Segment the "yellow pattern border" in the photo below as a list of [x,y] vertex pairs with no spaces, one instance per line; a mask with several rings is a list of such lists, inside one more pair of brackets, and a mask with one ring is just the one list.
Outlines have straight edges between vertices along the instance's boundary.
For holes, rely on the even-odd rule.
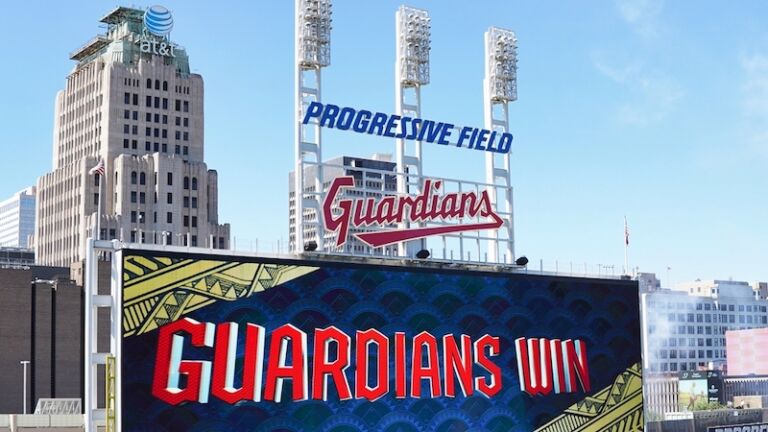
[[175,258],[162,256],[148,256],[127,254],[123,259],[123,333],[125,337],[146,333],[154,330],[163,325],[177,320],[189,313],[219,301],[234,301],[249,297],[255,293],[266,290],[315,271],[318,267],[202,259]]
[[640,364],[636,363],[617,376],[613,384],[571,406],[562,414],[534,432],[625,432],[644,431],[642,383],[642,370]]

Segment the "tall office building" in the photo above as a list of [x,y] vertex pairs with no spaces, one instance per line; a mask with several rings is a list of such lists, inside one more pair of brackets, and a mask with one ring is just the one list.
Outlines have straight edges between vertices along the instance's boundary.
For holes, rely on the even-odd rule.
[[725,366],[727,360],[726,343],[726,331],[768,327],[768,301],[756,299],[753,287],[746,282],[716,280],[712,281],[698,281],[678,284],[674,289],[661,289],[641,294],[641,309],[643,324],[643,360],[646,371],[653,373],[673,373]]
[[30,248],[34,245],[30,244],[34,234],[35,222],[35,199],[36,192],[35,187],[30,187],[16,193],[10,198],[0,202],[0,247],[23,248]]
[[[173,17],[165,8],[154,6],[147,11],[124,7],[116,8],[101,19],[107,30],[71,53],[70,58],[78,63],[67,78],[66,87],[56,95],[53,142],[53,171],[39,178],[36,237],[36,256],[39,264],[65,266],[84,258],[86,242],[96,224],[97,206],[101,204],[100,238],[136,242],[228,248],[230,227],[218,221],[217,172],[208,169],[204,161],[204,142],[203,81],[200,75],[190,73],[189,59],[185,49],[172,42],[168,35],[173,26]],[[89,174],[89,170],[103,159],[105,166],[104,179]]]
[[[376,154],[369,158],[343,156],[326,161],[323,166],[323,188],[327,190],[334,178],[342,176],[352,176],[355,181],[355,189],[342,191],[339,196],[349,198],[379,198],[384,195],[395,195],[397,189],[395,171],[396,165],[389,154]],[[362,228],[356,227],[351,229],[345,245],[336,246],[338,232],[326,231],[322,236],[328,251],[358,254],[391,256],[396,255],[396,245],[373,248],[354,237],[355,233],[374,231],[379,228]],[[290,172],[289,177],[289,251],[294,252],[296,243],[295,232],[296,217],[295,212],[295,184],[293,178],[295,172]],[[313,178],[317,166],[307,166],[305,170],[305,194],[315,194],[315,185],[308,180]],[[310,242],[317,241],[317,234],[314,229],[305,229],[304,234],[305,245]],[[305,208],[303,218],[307,221],[315,216],[313,211]],[[339,209],[335,208],[333,213],[338,215]]]

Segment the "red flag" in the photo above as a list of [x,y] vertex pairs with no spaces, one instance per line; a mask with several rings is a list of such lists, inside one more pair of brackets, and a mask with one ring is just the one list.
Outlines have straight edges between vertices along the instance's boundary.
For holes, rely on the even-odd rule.
[[103,177],[105,173],[105,171],[104,164],[102,159],[100,159],[98,163],[94,167],[89,170],[89,175],[92,175],[97,174]]
[[624,218],[624,229],[625,245],[628,246],[629,244],[629,233],[627,221],[626,216]]

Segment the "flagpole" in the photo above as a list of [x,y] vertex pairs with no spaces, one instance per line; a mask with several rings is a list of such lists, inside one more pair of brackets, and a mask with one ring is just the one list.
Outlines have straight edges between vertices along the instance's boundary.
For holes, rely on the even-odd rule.
[[102,197],[102,193],[104,178],[104,176],[98,173],[97,174],[99,181],[99,187],[98,196],[97,209],[96,232],[96,236],[94,236],[95,239],[100,240],[100,225],[101,217]]
[[627,221],[626,216],[624,218],[624,226],[625,240],[624,245],[625,243],[624,252],[624,262],[625,274],[629,275],[631,273],[630,272],[628,264],[628,253],[629,237]]

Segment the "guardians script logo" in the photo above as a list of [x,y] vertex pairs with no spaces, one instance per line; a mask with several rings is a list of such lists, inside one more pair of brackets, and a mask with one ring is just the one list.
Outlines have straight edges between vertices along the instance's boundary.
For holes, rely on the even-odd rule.
[[[358,233],[353,235],[373,248],[435,235],[480,230],[491,230],[500,228],[504,222],[494,210],[488,192],[462,192],[438,194],[443,182],[439,180],[425,180],[422,194],[415,196],[385,196],[379,199],[371,197],[363,198],[345,198],[344,189],[356,187],[353,176],[335,177],[323,203],[323,212],[326,229],[338,232],[337,247],[346,243],[350,227],[359,228],[374,226],[390,226],[405,222],[413,223],[459,221],[465,218],[491,219],[490,221],[441,226],[407,228]],[[341,210],[334,213],[334,209]]]

